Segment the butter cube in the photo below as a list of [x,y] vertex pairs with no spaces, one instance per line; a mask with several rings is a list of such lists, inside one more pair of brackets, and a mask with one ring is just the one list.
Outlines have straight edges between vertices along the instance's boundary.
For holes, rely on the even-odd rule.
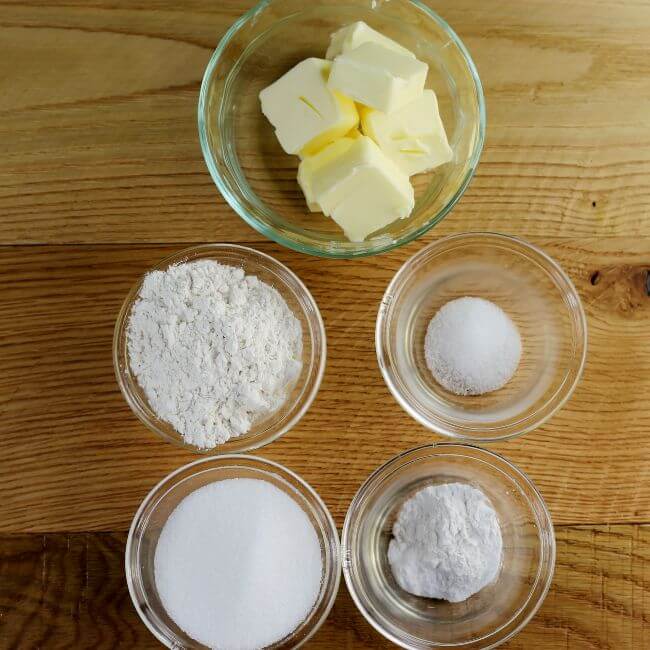
[[420,97],[398,110],[388,114],[365,107],[361,108],[362,131],[374,140],[385,153],[409,176],[430,170],[450,161],[453,156],[440,115],[436,95],[432,90],[426,89]]
[[340,55],[333,61],[328,83],[329,88],[339,92],[365,105],[388,113],[398,109],[416,99],[423,91],[428,69],[426,64],[416,59],[374,42],[367,42],[354,49]]
[[318,171],[330,163],[335,161],[353,144],[354,140],[362,137],[361,133],[355,129],[346,136],[331,143],[314,155],[304,157],[301,162],[298,169],[298,183],[302,190],[306,200],[309,210],[313,212],[322,211],[315,196],[313,186],[313,178]]
[[373,42],[394,50],[410,57],[415,58],[414,54],[393,40],[376,31],[370,27],[363,21],[358,21],[340,29],[331,35],[330,45],[326,54],[326,59],[333,59],[341,53],[346,53],[358,47],[362,44],[368,42]]
[[[346,142],[339,141],[321,151],[309,164],[309,192],[308,201],[313,201],[342,228],[349,240],[357,242],[363,241],[368,235],[388,225],[398,219],[409,217],[414,205],[414,191],[407,177],[379,148],[370,138],[363,136],[357,139],[345,138]],[[307,158],[300,166],[307,163]]]
[[274,127],[277,138],[286,153],[296,154],[301,152],[305,155],[315,152],[357,126],[359,119],[358,112],[353,101],[328,87],[327,81],[332,63],[323,59],[309,58],[299,63],[272,84],[260,92],[262,111]]

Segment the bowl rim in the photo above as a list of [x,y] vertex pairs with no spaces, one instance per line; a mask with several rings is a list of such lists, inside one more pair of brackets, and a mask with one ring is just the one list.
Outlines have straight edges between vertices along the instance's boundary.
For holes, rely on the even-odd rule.
[[192,474],[197,473],[201,465],[207,463],[219,463],[242,460],[261,465],[273,470],[289,475],[306,492],[315,500],[324,515],[324,520],[329,530],[328,542],[333,546],[331,572],[334,577],[332,591],[320,617],[315,621],[311,630],[294,648],[302,647],[317,632],[328,617],[334,605],[340,586],[342,570],[342,562],[340,537],[336,525],[329,509],[320,495],[311,485],[295,472],[282,464],[257,455],[234,453],[203,457],[185,464],[169,473],[157,482],[148,492],[141,502],[134,515],[128,532],[124,555],[124,568],[128,591],[133,605],[142,621],[155,638],[168,648],[172,647],[167,640],[143,614],[142,609],[137,600],[133,577],[129,562],[133,549],[135,531],[145,509],[159,490],[181,473],[192,470]]
[[[253,248],[237,244],[223,243],[211,243],[190,246],[168,255],[140,274],[130,288],[122,303],[116,319],[113,332],[112,351],[113,368],[117,383],[124,398],[131,410],[141,423],[165,441],[194,453],[211,457],[245,452],[266,446],[293,429],[307,412],[318,394],[324,375],[327,359],[327,339],[325,326],[318,304],[304,282],[289,267],[270,255]],[[145,276],[150,272],[192,259],[202,259],[205,254],[229,251],[263,261],[288,275],[298,288],[297,294],[310,306],[310,316],[314,316],[314,322],[317,338],[311,336],[312,327],[309,328],[308,335],[319,359],[314,371],[313,387],[305,396],[303,403],[290,419],[271,433],[247,444],[238,444],[236,450],[230,450],[229,441],[241,442],[246,439],[245,434],[210,448],[201,448],[185,442],[180,434],[171,436],[150,419],[147,413],[142,409],[131,388],[131,382],[125,380],[120,370],[121,359],[125,344],[125,334],[130,314]]]
[[[572,396],[583,375],[588,351],[588,330],[586,317],[580,296],[569,276],[555,260],[539,247],[519,237],[488,231],[471,231],[445,236],[425,246],[404,262],[390,281],[379,305],[376,319],[375,334],[375,346],[377,360],[384,382],[399,405],[414,419],[429,430],[457,441],[480,444],[489,443],[512,439],[539,428],[560,411]],[[540,257],[561,280],[564,284],[572,304],[570,312],[574,318],[582,335],[581,340],[582,349],[577,360],[575,375],[558,399],[558,394],[564,383],[553,393],[543,406],[553,405],[538,418],[530,417],[504,428],[506,433],[498,434],[499,429],[491,428],[496,434],[487,436],[475,436],[471,432],[461,433],[453,430],[439,421],[432,421],[419,412],[401,392],[392,377],[386,362],[385,328],[393,294],[405,275],[411,272],[425,258],[437,248],[443,248],[452,242],[472,238],[477,238],[499,242],[510,248],[516,245]],[[489,426],[482,430],[490,430]]]
[[[364,481],[355,494],[346,513],[341,535],[341,554],[344,559],[342,570],[347,589],[355,605],[369,624],[384,637],[405,650],[413,650],[414,647],[381,626],[362,602],[350,569],[352,553],[350,539],[353,512],[365,497],[367,491],[379,477],[397,465],[393,472],[399,472],[404,466],[423,458],[431,458],[437,456],[435,449],[457,449],[469,451],[484,457],[478,459],[495,468],[495,461],[502,463],[511,471],[516,483],[520,483],[530,489],[547,527],[545,532],[548,541],[549,571],[537,600],[526,615],[504,638],[485,646],[480,646],[485,650],[490,650],[499,646],[511,639],[523,629],[535,615],[543,603],[550,589],[555,571],[557,546],[552,518],[542,494],[527,474],[504,456],[475,444],[456,441],[445,441],[420,445],[398,453],[375,469]],[[431,644],[431,647],[450,648],[457,647],[462,648],[464,644],[446,644]],[[530,602],[533,594],[529,593],[528,597],[515,616]],[[493,634],[504,628],[509,623],[505,623],[495,630]],[[430,451],[426,457],[419,456],[420,452]],[[475,643],[485,640],[485,636],[470,643]],[[407,461],[413,455],[413,461]]]
[[261,0],[235,21],[222,37],[210,58],[202,79],[197,109],[199,139],[203,157],[213,180],[219,191],[233,210],[250,226],[260,234],[290,249],[310,255],[332,259],[351,259],[375,255],[384,253],[416,240],[439,223],[447,216],[462,197],[474,176],[483,150],[486,130],[486,106],[483,88],[477,69],[468,50],[460,38],[447,22],[421,0],[404,0],[425,14],[443,29],[460,52],[470,73],[474,86],[474,92],[478,108],[478,130],[466,174],[453,196],[435,215],[414,231],[385,244],[344,251],[333,250],[329,251],[309,243],[299,243],[281,234],[274,228],[264,223],[246,209],[235,193],[231,192],[221,175],[215,163],[208,144],[207,125],[204,115],[207,107],[210,79],[220,62],[225,50],[238,31],[249,22],[254,20],[258,14],[278,0]]

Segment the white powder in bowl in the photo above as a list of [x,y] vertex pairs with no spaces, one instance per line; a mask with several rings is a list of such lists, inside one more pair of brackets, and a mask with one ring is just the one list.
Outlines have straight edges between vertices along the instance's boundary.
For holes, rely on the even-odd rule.
[[200,260],[171,266],[166,270],[147,273],[132,310],[127,329],[127,345],[130,366],[150,405],[159,418],[171,424],[183,437],[186,443],[203,448],[210,448],[249,431],[255,418],[278,409],[286,399],[288,388],[299,376],[302,365],[302,326],[277,290],[253,276],[245,276],[243,269],[223,265],[211,260]]
[[414,595],[456,602],[463,601],[479,591],[495,579],[501,566],[502,536],[496,513],[484,493],[468,484],[453,483],[426,487],[419,491],[403,504],[393,527],[393,538],[389,544],[388,557],[392,572],[398,584],[406,591]]
[[255,650],[279,641],[299,626],[310,613],[319,595],[323,571],[321,548],[315,529],[304,510],[290,496],[274,485],[264,480],[237,478],[208,484],[194,491],[182,500],[167,519],[157,543],[154,559],[155,584],[162,603],[169,616],[191,637],[209,647],[227,650]]
[[522,345],[517,327],[503,310],[495,304],[482,298],[466,297],[447,302],[430,321],[425,338],[425,357],[428,368],[437,382],[446,389],[457,395],[478,395],[497,390],[505,385],[513,376],[521,359]]

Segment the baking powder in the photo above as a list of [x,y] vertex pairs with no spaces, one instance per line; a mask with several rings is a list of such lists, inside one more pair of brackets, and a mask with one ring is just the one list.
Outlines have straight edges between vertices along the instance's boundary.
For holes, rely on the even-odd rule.
[[388,557],[393,574],[400,587],[414,595],[456,602],[463,601],[493,581],[501,568],[502,536],[496,513],[484,493],[468,484],[451,483],[426,487],[405,502],[401,508],[393,528],[394,537],[389,544]]

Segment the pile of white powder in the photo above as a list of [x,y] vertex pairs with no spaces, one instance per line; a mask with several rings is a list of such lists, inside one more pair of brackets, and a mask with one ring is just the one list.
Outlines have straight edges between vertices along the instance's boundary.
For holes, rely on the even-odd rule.
[[208,647],[235,650],[254,650],[273,644],[292,632],[310,613],[320,592],[323,569],[320,543],[309,517],[289,495],[267,481],[238,478],[208,484],[196,490],[182,500],[165,523],[155,550],[154,567],[156,588],[167,613],[189,636]]
[[147,273],[131,313],[127,331],[129,364],[151,407],[160,418],[173,426],[188,443],[203,448],[210,448],[247,432],[257,417],[277,410],[285,400],[288,387],[299,376],[302,364],[302,326],[277,290],[238,268],[222,265],[212,260],[200,260],[172,266],[165,270]]
[[491,504],[483,492],[467,484],[452,483],[426,487],[419,491],[403,504],[393,528],[393,538],[389,544],[388,557],[393,575],[402,589],[414,595],[456,602],[463,601],[479,591],[495,579],[500,569],[502,552],[502,538],[497,516]]
[[458,395],[478,395],[497,390],[502,387],[512,378],[520,361],[522,346],[517,327],[500,307],[485,299],[473,297],[464,297],[446,303],[430,321],[425,338],[425,357],[428,368],[438,383],[451,392]]

